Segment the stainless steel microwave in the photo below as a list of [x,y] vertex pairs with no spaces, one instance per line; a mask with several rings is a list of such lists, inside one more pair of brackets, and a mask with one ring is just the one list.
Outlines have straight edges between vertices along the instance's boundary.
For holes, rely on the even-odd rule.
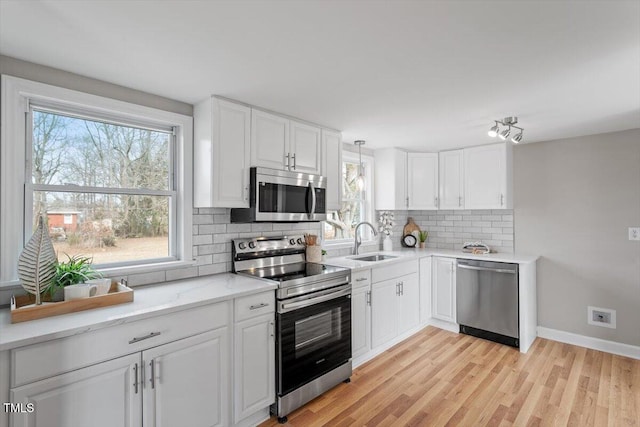
[[230,217],[231,223],[262,222],[314,222],[326,220],[326,178],[322,176],[297,172],[255,167],[251,167],[250,171],[249,208],[232,208]]

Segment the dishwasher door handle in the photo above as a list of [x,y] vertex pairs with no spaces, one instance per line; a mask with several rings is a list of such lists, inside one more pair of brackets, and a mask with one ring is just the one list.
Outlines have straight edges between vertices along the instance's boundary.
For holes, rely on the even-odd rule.
[[471,266],[458,263],[458,267],[464,269],[480,271],[486,271],[500,273],[516,274],[516,270],[504,269],[498,269],[482,267]]

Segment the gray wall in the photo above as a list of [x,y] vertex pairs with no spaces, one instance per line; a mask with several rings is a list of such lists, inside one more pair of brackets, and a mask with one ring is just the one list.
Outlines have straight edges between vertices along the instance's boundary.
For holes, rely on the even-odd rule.
[[[169,99],[102,81],[53,68],[0,55],[0,73],[52,85],[87,93],[115,99],[136,104],[191,116],[193,115],[193,105]],[[203,94],[203,99],[209,95]],[[123,74],[127,68],[123,67]]]
[[[540,254],[537,272],[538,296],[538,322],[540,326],[633,345],[640,345],[640,241],[628,241],[628,226],[640,226],[640,129],[517,146],[514,150],[515,247],[518,253]],[[589,305],[617,310],[617,329],[610,329],[587,324],[587,309]]]

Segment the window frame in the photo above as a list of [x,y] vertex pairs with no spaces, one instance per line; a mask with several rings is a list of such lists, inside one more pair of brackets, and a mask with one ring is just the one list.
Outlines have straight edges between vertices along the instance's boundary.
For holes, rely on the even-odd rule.
[[151,272],[194,265],[192,253],[192,147],[193,117],[144,106],[6,75],[2,75],[0,132],[0,288],[19,284],[17,273],[18,256],[31,234],[29,219],[33,213],[26,206],[32,203],[30,190],[31,177],[26,174],[32,170],[28,164],[31,137],[28,136],[31,104],[39,106],[56,106],[63,112],[76,113],[87,118],[98,119],[112,123],[139,127],[152,126],[165,129],[174,128],[173,153],[170,166],[176,194],[172,199],[175,207],[170,229],[169,244],[174,252],[172,259],[130,261],[98,270],[111,277],[136,273]]
[[[364,220],[371,222],[377,230],[377,224],[375,219],[374,188],[374,157],[370,155],[362,154],[363,163],[367,165],[364,170],[366,180],[365,189],[365,197],[363,200],[367,214]],[[354,200],[352,199],[346,199],[342,190],[342,172],[345,162],[354,163],[359,163],[359,154],[354,152],[343,150],[340,168],[341,174],[341,194],[340,201],[341,205],[345,200]],[[323,240],[323,244],[328,247],[336,248],[341,247],[348,247],[353,245],[353,238],[343,238],[341,239]],[[362,245],[373,245],[378,243],[377,237],[371,233],[368,238],[363,238]]]

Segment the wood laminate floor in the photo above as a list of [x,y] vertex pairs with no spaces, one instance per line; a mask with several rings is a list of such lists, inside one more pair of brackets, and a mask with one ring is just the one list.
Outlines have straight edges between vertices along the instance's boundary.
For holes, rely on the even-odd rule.
[[[538,338],[526,355],[512,348],[469,336],[456,334],[430,326],[355,370],[349,384],[341,384],[292,413],[288,416],[290,426],[523,426],[640,426],[640,361],[571,345]],[[273,416],[262,427],[280,425]]]

